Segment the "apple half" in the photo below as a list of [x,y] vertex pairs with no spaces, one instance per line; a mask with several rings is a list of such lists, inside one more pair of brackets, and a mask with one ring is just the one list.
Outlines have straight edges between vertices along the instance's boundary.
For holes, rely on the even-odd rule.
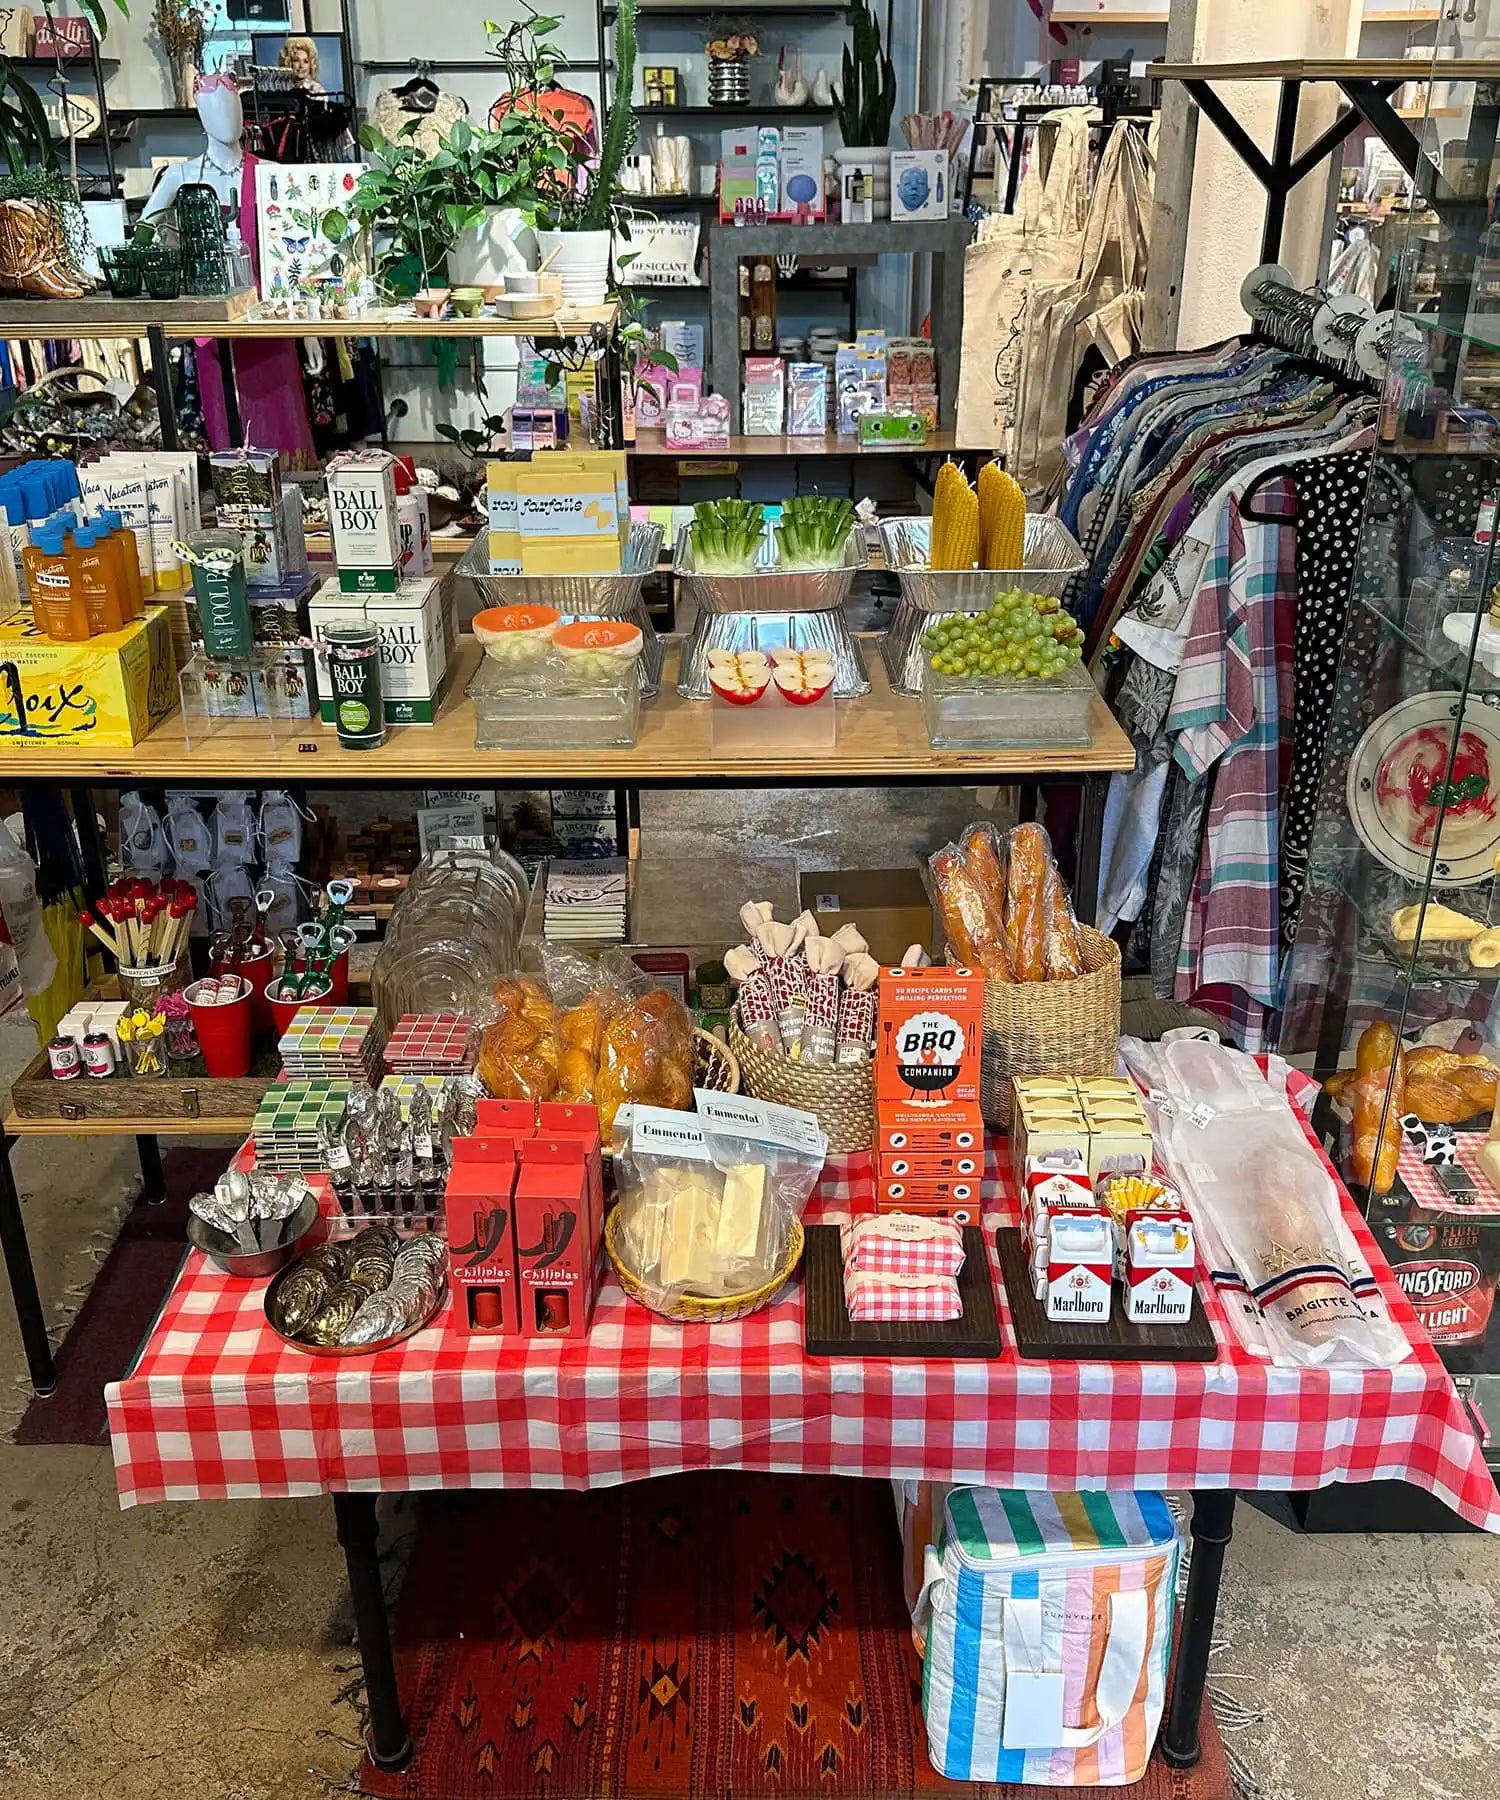
[[803,651],[782,647],[772,652],[772,674],[777,689],[788,702],[798,705],[811,705],[820,700],[833,688],[836,678],[836,670],[833,658],[829,653],[817,650]]
[[713,692],[728,703],[742,706],[751,705],[760,700],[770,687],[772,676],[771,664],[761,652],[716,649],[709,652],[707,658],[709,683]]

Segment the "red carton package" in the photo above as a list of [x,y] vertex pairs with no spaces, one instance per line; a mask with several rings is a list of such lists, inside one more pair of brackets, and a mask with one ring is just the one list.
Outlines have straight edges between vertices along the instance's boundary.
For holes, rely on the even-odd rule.
[[984,986],[983,975],[967,969],[934,966],[925,968],[886,968],[881,971],[878,988],[878,1036],[876,1066],[877,1111],[885,1123],[887,1102],[923,1112],[930,1120],[961,1106],[979,1108]]
[[946,1217],[961,1225],[978,1223],[981,1215],[981,1192],[979,1181],[940,1181],[926,1182],[880,1179],[876,1186],[876,1209],[878,1213],[897,1212]]
[[444,1191],[454,1322],[464,1335],[516,1334],[520,1328],[513,1208],[516,1167],[515,1140],[496,1134],[492,1138],[454,1139],[452,1164]]
[[476,1124],[481,1132],[505,1131],[518,1139],[534,1137],[537,1129],[537,1106],[531,1101],[501,1099],[482,1097],[475,1102]]
[[605,1211],[601,1130],[597,1106],[580,1103],[542,1102],[538,1110],[538,1134],[545,1139],[576,1139],[583,1144],[589,1179],[590,1235],[596,1243],[602,1242]]
[[926,1154],[973,1151],[982,1157],[984,1137],[983,1118],[978,1106],[947,1109],[934,1117],[924,1109],[892,1103],[881,1103],[877,1110],[877,1148],[882,1158],[890,1154]]
[[588,1160],[582,1139],[534,1140],[520,1145],[515,1196],[515,1221],[522,1335],[528,1337],[583,1337],[589,1328],[599,1284],[599,1241],[590,1228],[591,1211]]
[[943,1152],[921,1151],[882,1155],[878,1161],[882,1177],[902,1178],[923,1182],[967,1179],[978,1182],[983,1175],[983,1156],[979,1150],[963,1152]]

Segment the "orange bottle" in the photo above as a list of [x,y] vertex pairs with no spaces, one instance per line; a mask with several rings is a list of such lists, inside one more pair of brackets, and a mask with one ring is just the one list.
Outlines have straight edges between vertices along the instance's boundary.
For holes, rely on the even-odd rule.
[[117,558],[110,552],[108,536],[89,526],[79,525],[73,533],[73,550],[70,560],[70,577],[74,592],[82,594],[91,632],[97,634],[120,631],[126,623],[128,602],[121,590],[121,575]]
[[145,591],[142,579],[137,542],[134,533],[125,527],[122,515],[117,511],[106,511],[99,514],[93,525],[96,534],[103,530],[108,538],[100,540],[109,545],[121,571],[122,591],[127,600],[127,617],[144,618],[146,607]]
[[33,616],[38,627],[49,638],[59,641],[84,641],[91,636],[87,610],[82,593],[74,591],[68,538],[64,526],[59,522],[39,529],[32,544],[26,546],[23,555],[26,567]]

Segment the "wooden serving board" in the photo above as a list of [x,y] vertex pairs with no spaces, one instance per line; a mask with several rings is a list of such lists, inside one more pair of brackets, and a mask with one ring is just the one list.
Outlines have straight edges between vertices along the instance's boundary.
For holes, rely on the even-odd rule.
[[951,1359],[991,1358],[1000,1355],[1001,1341],[991,1270],[982,1230],[972,1226],[964,1229],[965,1262],[957,1281],[965,1309],[959,1319],[943,1322],[851,1322],[846,1308],[840,1230],[837,1226],[808,1225],[803,1261],[805,1288],[805,1350],[810,1356]]
[[53,1120],[82,1126],[131,1121],[138,1131],[149,1132],[153,1122],[200,1121],[203,1132],[248,1130],[261,1099],[277,1075],[279,1064],[273,1050],[269,1066],[240,1079],[216,1079],[200,1073],[147,1079],[122,1075],[100,1080],[83,1075],[63,1082],[52,1078],[46,1052],[42,1052],[26,1066],[11,1091],[11,1110],[19,1120]]
[[1185,1324],[1136,1325],[1126,1319],[1122,1297],[1117,1287],[1108,1324],[1102,1325],[1051,1321],[1046,1316],[1045,1303],[1034,1296],[1021,1234],[1016,1228],[999,1228],[996,1237],[1018,1354],[1027,1359],[1045,1360],[1216,1361],[1218,1344],[1196,1291],[1190,1320]]

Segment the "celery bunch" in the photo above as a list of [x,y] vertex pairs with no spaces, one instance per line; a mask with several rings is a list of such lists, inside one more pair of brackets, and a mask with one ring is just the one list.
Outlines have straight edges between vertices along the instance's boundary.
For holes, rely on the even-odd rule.
[[783,502],[780,522],[779,561],[781,567],[789,569],[822,570],[842,567],[848,535],[855,524],[855,510],[848,500],[815,496],[798,496]]
[[757,555],[764,537],[765,523],[761,505],[730,499],[695,504],[693,522],[690,528],[695,573],[716,575],[754,574]]

